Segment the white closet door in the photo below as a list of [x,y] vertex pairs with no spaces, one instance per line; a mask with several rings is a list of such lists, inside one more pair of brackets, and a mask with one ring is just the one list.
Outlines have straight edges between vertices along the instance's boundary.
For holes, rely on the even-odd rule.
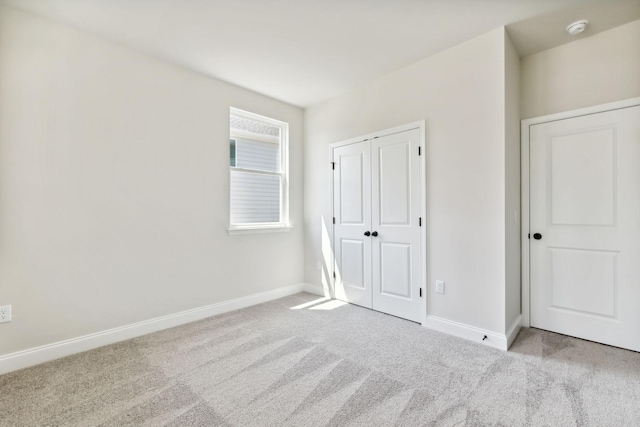
[[333,152],[334,170],[334,213],[335,221],[334,230],[335,274],[335,298],[369,308],[372,308],[371,279],[371,238],[365,236],[365,232],[370,231],[371,217],[371,182],[370,159],[370,144],[365,141],[336,148]]
[[421,320],[420,289],[421,284],[420,233],[420,161],[419,155],[420,135],[419,128],[378,138],[371,141],[372,205],[371,224],[373,300],[373,309],[417,322]]
[[625,348],[640,351],[640,106],[530,126],[530,239],[531,326]]

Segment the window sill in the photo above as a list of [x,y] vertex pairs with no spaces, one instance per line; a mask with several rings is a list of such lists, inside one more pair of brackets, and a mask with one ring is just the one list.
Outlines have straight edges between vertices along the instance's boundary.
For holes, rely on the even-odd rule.
[[269,226],[262,225],[258,226],[252,226],[232,227],[228,229],[228,234],[231,235],[256,234],[266,233],[270,233],[289,232],[293,227],[290,225],[285,225]]

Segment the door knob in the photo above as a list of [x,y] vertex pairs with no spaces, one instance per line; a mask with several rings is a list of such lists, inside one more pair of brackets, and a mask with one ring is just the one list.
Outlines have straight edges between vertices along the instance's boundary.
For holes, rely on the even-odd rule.
[[536,233],[533,235],[534,239],[539,240],[543,237],[542,236],[540,233]]
[[377,237],[378,236],[378,232],[377,231],[374,231],[370,234],[374,237]]
[[366,236],[370,236],[371,233],[369,231],[365,231],[364,234]]

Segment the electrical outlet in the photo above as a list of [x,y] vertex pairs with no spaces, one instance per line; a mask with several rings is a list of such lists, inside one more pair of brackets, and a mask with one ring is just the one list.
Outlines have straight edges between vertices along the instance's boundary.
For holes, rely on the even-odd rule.
[[317,270],[320,271],[322,270],[322,265],[320,260],[317,260],[316,265]]
[[0,306],[0,323],[7,322],[11,321],[11,305],[6,305],[8,306]]
[[440,280],[436,280],[436,285],[435,292],[438,293],[444,294],[444,288],[445,282]]

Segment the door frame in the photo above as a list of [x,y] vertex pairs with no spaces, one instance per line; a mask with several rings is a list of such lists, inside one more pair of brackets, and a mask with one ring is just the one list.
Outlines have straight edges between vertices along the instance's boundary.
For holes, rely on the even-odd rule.
[[530,240],[528,236],[530,232],[530,127],[534,125],[595,114],[632,107],[640,106],[640,97],[608,103],[537,117],[521,120],[521,267],[521,276],[522,286],[521,290],[522,316],[522,327],[530,327]]
[[[419,146],[421,151],[420,168],[420,213],[422,220],[422,225],[420,233],[420,246],[421,270],[422,274],[420,286],[422,290],[424,301],[421,305],[421,318],[420,322],[422,326],[426,326],[427,310],[427,277],[428,269],[426,256],[427,254],[427,231],[426,190],[427,186],[426,177],[426,132],[425,119],[363,135],[334,143],[329,145],[329,164],[332,165],[334,149],[343,146],[365,141],[376,138],[415,129],[419,129],[420,137]],[[330,236],[331,246],[331,259],[332,273],[336,270],[335,249],[335,228],[332,223]],[[334,208],[334,175],[332,172],[331,179],[331,211],[333,216]],[[330,277],[330,290],[331,298],[335,300],[335,278],[332,274]]]

